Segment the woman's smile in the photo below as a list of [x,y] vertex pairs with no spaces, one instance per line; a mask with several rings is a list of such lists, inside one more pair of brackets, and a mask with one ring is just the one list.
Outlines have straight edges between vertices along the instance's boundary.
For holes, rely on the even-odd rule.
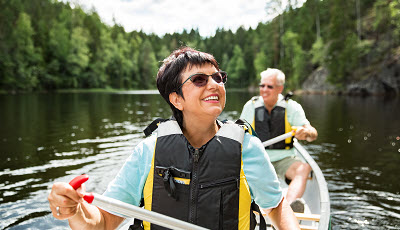
[[211,95],[203,99],[203,101],[210,103],[218,103],[219,101],[219,96],[214,94],[212,95]]

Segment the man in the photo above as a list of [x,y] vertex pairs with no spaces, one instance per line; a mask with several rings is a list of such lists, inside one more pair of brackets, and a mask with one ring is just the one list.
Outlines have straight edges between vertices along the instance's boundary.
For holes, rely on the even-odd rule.
[[[314,141],[318,135],[316,129],[310,125],[300,104],[290,99],[286,98],[281,94],[284,88],[285,76],[283,72],[277,69],[269,68],[261,73],[260,92],[260,96],[254,97],[246,103],[241,114],[241,118],[247,120],[255,130],[261,141],[265,141],[295,129],[296,130],[295,137],[300,140]],[[304,204],[301,198],[305,190],[307,179],[312,167],[301,161],[295,154],[293,148],[293,137],[266,147],[268,154],[279,178],[290,180],[286,198],[295,212],[304,212]]]

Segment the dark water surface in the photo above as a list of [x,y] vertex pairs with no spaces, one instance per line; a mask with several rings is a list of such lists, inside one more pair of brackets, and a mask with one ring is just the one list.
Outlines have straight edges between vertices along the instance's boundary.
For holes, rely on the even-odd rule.
[[[47,196],[52,184],[56,181],[67,181],[85,172],[91,177],[86,184],[87,190],[102,193],[137,143],[143,139],[142,130],[156,117],[170,117],[169,108],[159,95],[151,92],[128,92],[124,93],[69,93],[6,95],[0,95],[0,229],[68,229],[68,221],[60,221],[53,218],[48,207]],[[400,229],[400,98],[368,97],[367,98],[323,95],[305,95],[293,98],[302,104],[308,118],[319,133],[319,139],[311,144],[303,143],[320,166],[329,186],[333,229]],[[248,93],[229,93],[226,109],[220,118],[235,119],[239,117],[243,104],[253,95]]]

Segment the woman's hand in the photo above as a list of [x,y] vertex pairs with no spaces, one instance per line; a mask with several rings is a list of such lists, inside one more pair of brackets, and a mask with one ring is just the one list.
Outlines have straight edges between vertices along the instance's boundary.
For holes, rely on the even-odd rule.
[[57,182],[53,184],[53,185],[50,193],[48,197],[50,208],[54,217],[60,220],[67,219],[73,217],[77,213],[80,208],[80,206],[83,201],[83,197],[85,193],[85,188],[83,184],[76,190],[68,183],[61,182]]

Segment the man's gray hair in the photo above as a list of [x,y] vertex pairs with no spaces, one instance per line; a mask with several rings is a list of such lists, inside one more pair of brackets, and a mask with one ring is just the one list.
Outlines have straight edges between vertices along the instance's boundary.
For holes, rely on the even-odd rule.
[[273,76],[275,76],[277,81],[277,85],[280,86],[284,85],[285,83],[285,75],[281,70],[273,68],[268,68],[268,69],[260,73],[261,77],[261,79]]

